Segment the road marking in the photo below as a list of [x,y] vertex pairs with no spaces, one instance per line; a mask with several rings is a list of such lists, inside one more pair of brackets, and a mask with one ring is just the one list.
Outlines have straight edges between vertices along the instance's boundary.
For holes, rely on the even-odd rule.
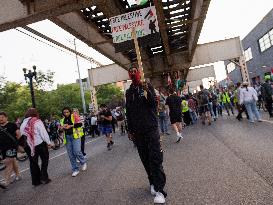
[[[49,161],[56,158],[61,156],[67,153],[66,151],[64,152],[63,152],[57,155],[50,158],[49,157]],[[99,137],[93,140],[91,140],[85,143],[86,144],[90,144],[88,143],[94,142],[104,137],[102,136],[100,137]],[[29,170],[29,168],[25,168],[27,169],[24,169],[18,172],[21,173],[25,172]],[[0,182],[4,181],[4,179],[1,179]],[[11,175],[14,176],[14,174]]]
[[273,124],[273,121],[265,120],[262,119],[263,122],[267,122]]

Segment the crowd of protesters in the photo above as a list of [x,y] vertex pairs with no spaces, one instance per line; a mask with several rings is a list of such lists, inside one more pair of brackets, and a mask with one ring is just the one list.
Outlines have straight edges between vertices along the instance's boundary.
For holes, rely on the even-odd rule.
[[[6,166],[4,183],[0,184],[0,188],[7,189],[10,183],[23,179],[20,175],[16,158],[19,147],[22,147],[28,155],[32,185],[37,186],[41,184],[47,184],[51,182],[48,173],[49,153],[48,149],[55,146],[53,142],[60,134],[66,148],[71,167],[72,177],[76,177],[80,172],[80,167],[82,171],[87,171],[87,160],[85,150],[85,136],[89,135],[92,137],[104,135],[106,140],[106,146],[109,151],[113,148],[114,142],[112,133],[115,133],[117,127],[121,135],[128,133],[129,139],[133,141],[147,174],[150,185],[151,194],[155,197],[153,202],[163,204],[167,195],[164,189],[166,178],[162,164],[163,162],[163,152],[160,141],[162,135],[171,135],[169,129],[170,123],[176,135],[176,143],[179,143],[183,138],[183,129],[188,126],[195,125],[200,118],[201,124],[210,126],[215,121],[224,114],[229,115],[234,115],[237,108],[236,120],[242,121],[244,112],[250,123],[257,121],[262,122],[259,110],[259,103],[262,99],[266,107],[270,117],[273,117],[272,112],[273,89],[270,79],[266,75],[264,84],[252,88],[247,81],[242,84],[237,83],[236,87],[206,89],[200,84],[200,91],[193,94],[189,93],[184,95],[179,96],[173,88],[169,88],[166,92],[162,92],[157,96],[154,89],[151,84],[141,80],[141,73],[136,65],[132,65],[129,71],[129,75],[132,80],[132,84],[126,92],[126,108],[118,107],[114,109],[110,109],[104,104],[100,105],[98,112],[84,116],[80,116],[79,111],[68,107],[62,108],[62,118],[59,120],[53,116],[50,120],[41,121],[38,111],[34,108],[28,109],[21,123],[19,119],[14,123],[8,122],[8,115],[4,112],[0,112],[0,149]],[[16,173],[14,179],[11,179],[12,172]],[[39,157],[42,161],[39,165]]]

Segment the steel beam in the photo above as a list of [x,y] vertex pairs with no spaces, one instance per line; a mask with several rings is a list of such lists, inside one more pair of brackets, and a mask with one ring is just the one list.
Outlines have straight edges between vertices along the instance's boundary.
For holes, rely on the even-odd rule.
[[75,10],[79,10],[92,5],[96,2],[93,0],[57,0],[59,1],[53,0],[34,0],[30,1],[8,0],[0,0],[0,31],[3,31],[17,27],[22,26],[46,19],[51,17],[56,16],[70,12]]
[[88,45],[104,55],[116,63],[124,68],[126,68],[125,64],[126,65],[130,65],[130,61],[127,57],[120,53],[115,53],[114,45],[110,42],[108,42],[109,38],[108,40],[102,33],[100,33],[96,26],[90,23],[89,23],[83,19],[83,15],[79,12],[72,12],[56,17],[50,19],[50,20],[70,33],[87,44]]
[[166,28],[165,18],[163,9],[163,5],[161,0],[154,0],[154,4],[156,9],[158,21],[159,26],[162,40],[163,41],[164,49],[166,55],[168,67],[171,68],[173,64],[171,56],[170,57],[171,52],[169,44],[168,35],[166,29],[163,28]]
[[[209,6],[211,0],[193,0],[192,3],[193,7],[191,16],[192,15],[191,19],[194,19],[191,21],[193,21],[190,28],[190,33],[188,41],[189,53],[189,60],[191,61],[195,52],[195,51],[197,44],[203,25]],[[199,21],[194,21],[197,20]]]

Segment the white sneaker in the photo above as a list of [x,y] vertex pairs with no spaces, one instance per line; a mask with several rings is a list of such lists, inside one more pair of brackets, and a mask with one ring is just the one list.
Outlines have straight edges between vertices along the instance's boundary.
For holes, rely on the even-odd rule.
[[72,177],[76,177],[79,173],[79,171],[75,171],[72,173]]
[[155,191],[154,186],[155,185],[151,185],[151,190],[150,188],[151,194],[151,195],[155,196],[157,192]]
[[156,192],[156,195],[154,199],[154,203],[157,204],[164,204],[165,203],[165,199],[164,195],[160,192]]
[[176,143],[179,143],[181,139],[183,139],[182,135],[179,133],[177,133],[177,139]]
[[87,169],[87,163],[84,163],[82,166],[82,171],[86,171]]
[[22,177],[21,176],[17,176],[16,175],[15,180],[18,181],[22,180]]

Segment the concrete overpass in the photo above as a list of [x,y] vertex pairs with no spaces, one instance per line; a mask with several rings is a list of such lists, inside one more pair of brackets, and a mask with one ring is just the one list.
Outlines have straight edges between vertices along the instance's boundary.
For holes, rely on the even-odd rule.
[[[112,42],[111,33],[111,29],[109,23],[109,17],[115,16],[127,12],[145,7],[146,6],[133,6],[132,8],[126,0],[2,0],[0,4],[0,31],[8,30],[15,27],[22,26],[45,19],[49,19],[87,44],[103,54],[125,69],[129,67],[130,63],[136,60],[136,55],[134,50],[121,53],[116,53]],[[190,66],[197,46],[197,43],[210,2],[210,0],[178,0],[168,1],[152,0],[150,3],[156,7],[160,30],[161,37],[161,41],[157,46],[141,48],[145,77],[150,78],[154,84],[162,84],[162,73],[170,71],[181,71],[182,77],[186,78]]]

